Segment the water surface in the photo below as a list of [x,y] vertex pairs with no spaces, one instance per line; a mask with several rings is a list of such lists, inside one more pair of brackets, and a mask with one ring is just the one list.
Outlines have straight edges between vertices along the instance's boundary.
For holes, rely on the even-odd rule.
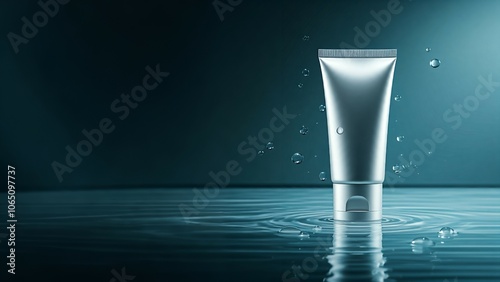
[[[212,199],[200,198],[190,189],[147,189],[20,193],[17,200],[17,275],[19,281],[86,281],[375,281],[500,281],[500,208],[498,203],[500,188],[418,188],[384,189],[384,218],[381,223],[361,224],[334,222],[332,218],[332,190],[323,188],[262,188],[222,189]],[[449,238],[440,238],[438,232],[443,227],[452,227],[458,234]],[[411,245],[412,239],[427,237],[427,243]],[[182,203],[184,210],[191,207],[192,215],[184,217],[179,208]],[[1,249],[3,255],[6,250],[6,242],[2,238]]]

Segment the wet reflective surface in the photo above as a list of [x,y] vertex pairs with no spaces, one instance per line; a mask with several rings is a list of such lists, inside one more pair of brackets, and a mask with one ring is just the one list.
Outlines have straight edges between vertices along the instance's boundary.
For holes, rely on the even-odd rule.
[[[332,222],[332,190],[325,188],[258,188],[232,189],[226,188],[205,198],[189,189],[147,189],[92,191],[19,193],[17,201],[16,261],[17,279],[36,279],[43,281],[332,281],[500,281],[500,188],[430,188],[384,189],[384,213],[382,222],[369,224]],[[6,252],[6,240],[1,238],[2,257]],[[439,232],[444,227],[451,227],[457,234],[452,234],[449,229]]]

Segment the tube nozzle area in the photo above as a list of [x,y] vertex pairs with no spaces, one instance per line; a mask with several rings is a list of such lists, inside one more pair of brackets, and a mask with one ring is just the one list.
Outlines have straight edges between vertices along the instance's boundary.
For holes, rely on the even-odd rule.
[[382,184],[333,184],[334,217],[334,220],[357,221],[367,221],[382,220]]

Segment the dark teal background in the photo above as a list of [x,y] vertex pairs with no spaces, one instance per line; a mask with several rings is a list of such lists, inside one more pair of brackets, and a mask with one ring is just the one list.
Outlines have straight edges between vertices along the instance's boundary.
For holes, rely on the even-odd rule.
[[[0,5],[2,43],[0,47],[0,154],[3,166],[15,165],[19,189],[69,189],[77,187],[160,186],[199,186],[210,181],[209,172],[224,170],[229,160],[236,160],[242,172],[230,178],[229,186],[252,185],[329,185],[330,181],[320,182],[317,173],[329,170],[325,114],[318,111],[318,106],[324,102],[317,52],[317,48],[339,48],[342,41],[353,45],[355,26],[363,29],[374,18],[369,12],[387,9],[387,1],[244,1],[220,20],[211,1],[74,1],[62,6],[57,14],[15,53],[7,36],[10,31],[21,35],[22,17],[31,18],[40,8],[35,1],[2,1]],[[365,48],[398,48],[398,54],[393,93],[404,98],[391,106],[387,161],[388,177],[392,177],[391,166],[399,163],[398,154],[406,156],[417,148],[413,140],[430,138],[433,129],[442,127],[448,136],[413,174],[399,179],[398,186],[425,185],[500,185],[500,89],[493,93],[455,130],[443,118],[443,113],[474,93],[480,75],[500,82],[500,1],[401,1],[402,12],[392,16],[390,23],[374,36]],[[93,152],[59,182],[51,166],[52,161],[64,163],[67,145],[74,147],[83,137],[81,130],[96,128],[100,120],[107,117],[111,119],[116,127]],[[110,103],[142,82],[146,66],[158,65],[170,74],[123,122],[110,109]],[[236,150],[239,144],[269,125],[274,109],[284,108],[296,116],[274,139],[275,149],[250,161]],[[306,156],[302,165],[292,165],[290,158],[297,151]],[[443,64],[437,69],[429,68],[429,59],[439,58]],[[301,136],[298,131],[303,124],[309,128],[309,135]],[[305,68],[310,69],[310,77],[303,77],[300,71]],[[404,142],[396,142],[396,135],[405,135]],[[304,35],[311,36],[308,41],[301,40]]]

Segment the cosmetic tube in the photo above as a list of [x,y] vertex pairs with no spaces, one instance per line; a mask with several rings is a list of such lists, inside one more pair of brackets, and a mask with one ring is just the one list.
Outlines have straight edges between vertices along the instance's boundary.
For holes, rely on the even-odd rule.
[[392,87],[397,51],[393,49],[319,49],[318,53],[323,82],[327,117],[331,176],[333,184],[334,220],[363,221],[382,220],[382,186],[385,176],[385,170],[388,124]]

